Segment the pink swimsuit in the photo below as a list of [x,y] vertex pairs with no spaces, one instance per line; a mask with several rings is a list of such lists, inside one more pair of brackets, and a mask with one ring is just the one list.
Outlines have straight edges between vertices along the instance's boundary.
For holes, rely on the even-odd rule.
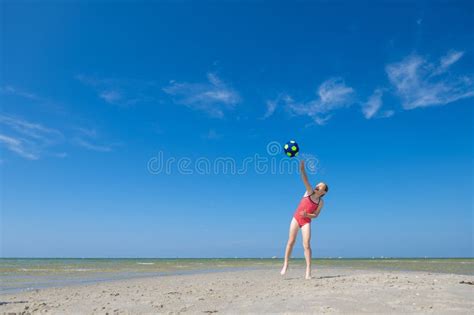
[[294,214],[294,217],[298,223],[300,227],[301,227],[306,224],[311,222],[311,218],[306,217],[302,217],[300,214],[301,211],[305,211],[310,214],[313,214],[317,209],[319,205],[320,201],[320,199],[318,199],[318,203],[316,203],[309,197],[312,195],[307,195],[309,196],[304,196],[301,200]]

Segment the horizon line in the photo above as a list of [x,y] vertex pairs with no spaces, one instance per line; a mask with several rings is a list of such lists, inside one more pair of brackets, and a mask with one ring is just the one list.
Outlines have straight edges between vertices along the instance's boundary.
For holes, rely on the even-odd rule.
[[[0,259],[164,259],[162,260],[169,259],[267,259],[272,260],[283,259],[283,257],[0,257]],[[377,257],[372,257],[312,257],[312,259],[318,260],[345,260],[353,259],[363,260],[365,259],[369,260],[385,259],[383,260],[392,259],[474,259],[474,256],[468,257],[432,257],[428,256],[398,257],[389,257],[381,256]],[[303,257],[295,257],[291,259],[306,259]]]

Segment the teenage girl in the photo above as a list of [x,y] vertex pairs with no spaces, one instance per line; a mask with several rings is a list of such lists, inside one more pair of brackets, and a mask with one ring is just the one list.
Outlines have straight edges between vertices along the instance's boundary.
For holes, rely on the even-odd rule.
[[289,237],[286,248],[283,267],[281,271],[281,275],[285,274],[288,268],[288,263],[296,238],[298,232],[301,228],[303,242],[304,254],[306,262],[306,279],[311,279],[311,254],[312,254],[310,245],[311,233],[311,220],[317,217],[324,205],[324,202],[322,198],[328,191],[328,186],[322,182],[316,185],[314,189],[309,182],[305,170],[304,161],[301,161],[300,166],[300,171],[302,180],[306,188],[306,191],[297,208],[290,223],[289,233]]

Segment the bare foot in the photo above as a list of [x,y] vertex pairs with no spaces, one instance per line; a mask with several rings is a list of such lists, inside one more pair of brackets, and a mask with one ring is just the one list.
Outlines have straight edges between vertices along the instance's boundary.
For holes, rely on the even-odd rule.
[[285,263],[280,273],[282,276],[285,275],[288,269],[288,265],[286,264]]
[[308,280],[312,279],[312,276],[311,275],[307,275],[306,274],[305,279]]

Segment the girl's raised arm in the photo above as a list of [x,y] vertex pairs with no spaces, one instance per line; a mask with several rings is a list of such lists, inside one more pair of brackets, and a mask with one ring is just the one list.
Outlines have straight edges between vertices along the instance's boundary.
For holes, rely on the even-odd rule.
[[301,159],[300,166],[300,171],[302,180],[306,188],[307,194],[310,195],[313,193],[313,189],[310,183],[309,182],[305,169],[304,161],[302,160]]

